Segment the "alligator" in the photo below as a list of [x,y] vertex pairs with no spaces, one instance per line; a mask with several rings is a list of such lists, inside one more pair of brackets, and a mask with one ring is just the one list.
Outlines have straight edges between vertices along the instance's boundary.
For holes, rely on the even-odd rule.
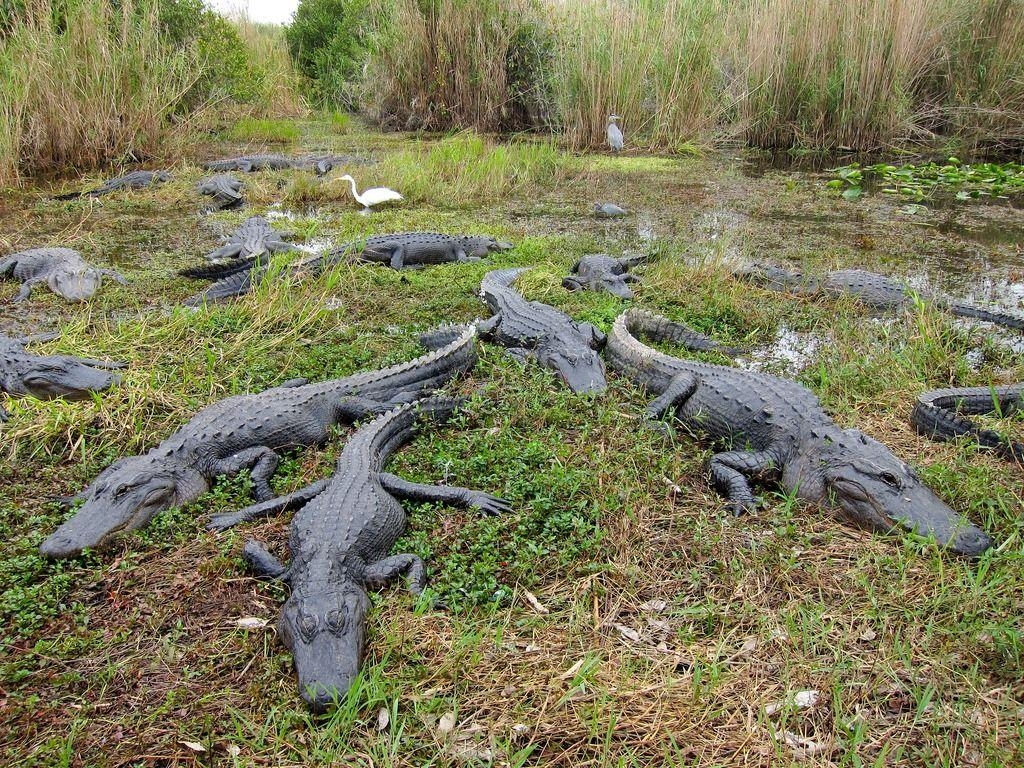
[[241,190],[244,183],[231,174],[218,174],[201,180],[197,186],[198,192],[203,195],[212,196],[218,208],[230,208],[240,206],[243,202]]
[[411,439],[415,427],[424,421],[444,421],[458,408],[455,400],[429,399],[396,407],[355,432],[343,448],[332,477],[318,481],[298,491],[233,513],[213,516],[207,528],[218,530],[288,509],[298,509],[291,522],[289,539],[290,563],[286,566],[254,540],[247,541],[242,554],[258,576],[285,581],[291,590],[279,619],[278,634],[293,656],[300,694],[314,712],[322,713],[346,694],[360,668],[365,646],[365,618],[371,604],[366,591],[405,574],[411,594],[420,596],[426,583],[426,566],[416,554],[388,554],[406,526],[407,518],[399,499],[440,502],[497,514],[511,509],[506,501],[488,493],[465,488],[414,483],[382,470],[391,455]]
[[634,297],[628,283],[640,281],[636,276],[628,273],[628,268],[644,261],[644,257],[617,259],[605,254],[586,255],[576,263],[572,269],[572,275],[563,279],[562,286],[571,291],[581,290],[606,291],[625,300]]
[[414,360],[377,371],[369,371],[318,383],[292,380],[259,393],[233,396],[209,405],[147,454],[123,458],[113,463],[71,501],[85,500],[77,512],[41,544],[41,552],[48,557],[64,557],[111,542],[118,533],[144,527],[158,512],[193,501],[210,488],[217,475],[232,475],[250,467],[257,500],[272,498],[269,481],[279,461],[278,451],[323,443],[336,423],[348,423],[424,396],[473,367],[477,359],[474,328],[464,325],[423,343],[432,347],[443,341],[448,343]]
[[1009,440],[992,430],[980,428],[965,416],[971,415],[998,414],[1005,416],[1018,411],[1024,404],[1024,383],[1000,386],[938,389],[925,392],[918,396],[910,421],[919,433],[929,438],[942,441],[951,440],[962,435],[969,435],[981,446],[994,451],[1003,458],[1024,463],[1024,444]]
[[[24,350],[28,343],[54,340],[57,334],[47,334],[38,336],[13,339],[0,334],[0,390],[14,397],[32,396],[38,399],[62,398],[68,400],[89,399],[94,392],[102,392],[119,383],[120,376],[106,372],[111,369],[124,368],[125,364],[61,355],[35,355]],[[0,421],[6,421],[9,415],[4,408],[0,406]]]
[[202,164],[205,169],[215,171],[239,171],[248,173],[265,170],[305,169],[312,170],[319,176],[325,175],[337,165],[362,162],[350,156],[344,155],[316,155],[299,158],[290,158],[280,155],[250,155],[211,161]]
[[734,512],[740,514],[757,506],[749,481],[775,476],[788,493],[838,512],[840,516],[864,527],[885,532],[901,528],[926,536],[934,536],[938,543],[959,554],[975,557],[991,546],[991,538],[952,510],[921,482],[914,470],[892,454],[888,448],[855,429],[840,429],[822,408],[816,396],[798,383],[771,375],[672,357],[642,344],[635,334],[688,346],[695,333],[683,325],[646,311],[630,309],[615,319],[605,351],[610,365],[658,396],[645,409],[648,419],[659,420],[671,411],[682,423],[726,444],[729,450],[713,455],[709,463],[713,482],[727,497]]
[[102,284],[102,275],[108,275],[124,285],[128,282],[116,271],[93,267],[86,262],[77,250],[59,247],[49,247],[26,250],[0,258],[0,277],[9,276],[22,282],[21,289],[13,301],[18,303],[28,299],[34,286],[45,282],[53,292],[70,301],[86,301],[94,295]]
[[124,175],[108,180],[95,189],[85,191],[69,193],[55,196],[55,200],[68,200],[84,196],[102,196],[118,190],[127,189],[137,189],[147,187],[170,180],[170,174],[164,171],[133,171]]
[[812,297],[821,295],[838,296],[846,294],[851,295],[870,308],[880,310],[898,310],[911,305],[915,293],[923,299],[956,316],[967,317],[989,322],[1013,329],[1024,330],[1024,316],[997,308],[987,308],[956,302],[912,289],[901,281],[868,271],[856,269],[839,270],[827,274],[821,279],[806,276],[800,271],[790,271],[766,264],[755,264],[736,273],[737,277],[760,284],[767,288]]
[[481,336],[508,348],[509,353],[522,360],[532,357],[542,366],[552,369],[572,391],[579,393],[601,393],[607,388],[604,365],[598,353],[605,341],[605,335],[590,323],[577,322],[556,308],[539,302],[529,302],[511,288],[512,284],[527,268],[514,268],[487,272],[481,284],[481,296],[495,314],[490,319],[479,322],[477,326]]
[[618,218],[626,215],[629,212],[617,205],[612,203],[606,203],[594,202],[593,215],[597,218]]

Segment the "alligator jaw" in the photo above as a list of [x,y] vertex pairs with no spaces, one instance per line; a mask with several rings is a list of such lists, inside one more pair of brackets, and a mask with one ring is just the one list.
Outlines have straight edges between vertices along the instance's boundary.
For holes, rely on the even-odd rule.
[[56,272],[48,281],[52,290],[66,299],[75,302],[83,302],[92,298],[101,286],[102,279],[100,273],[91,267],[86,269],[73,271],[63,270]]

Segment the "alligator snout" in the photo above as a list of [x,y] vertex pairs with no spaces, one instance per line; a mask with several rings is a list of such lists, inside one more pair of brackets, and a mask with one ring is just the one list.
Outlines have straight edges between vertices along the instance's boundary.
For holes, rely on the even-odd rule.
[[40,547],[40,552],[43,556],[55,559],[69,557],[80,552],[82,548],[78,543],[67,536],[53,534],[43,541]]

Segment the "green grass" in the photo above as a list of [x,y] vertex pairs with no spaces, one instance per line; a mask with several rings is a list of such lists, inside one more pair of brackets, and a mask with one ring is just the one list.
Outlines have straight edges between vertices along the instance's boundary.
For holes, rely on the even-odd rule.
[[239,120],[225,132],[224,138],[230,141],[247,142],[287,143],[297,140],[300,135],[300,128],[293,120],[287,119],[255,118],[246,117]]
[[[93,402],[4,400],[12,415],[0,442],[0,625],[0,678],[6,699],[0,761],[15,766],[143,764],[150,759],[231,764],[724,766],[738,764],[875,766],[1021,763],[1023,525],[1020,469],[961,443],[931,443],[914,434],[906,421],[911,396],[923,388],[1021,378],[1024,366],[984,331],[956,325],[931,306],[876,320],[851,301],[791,299],[731,279],[737,258],[792,259],[812,272],[849,264],[910,275],[959,247],[987,257],[959,263],[969,282],[1004,279],[1015,260],[1011,250],[936,234],[941,211],[894,223],[887,201],[866,197],[849,218],[815,177],[792,173],[746,178],[724,159],[578,161],[544,144],[461,135],[424,143],[354,130],[337,135],[325,119],[304,123],[286,151],[374,152],[380,164],[353,170],[361,186],[383,182],[408,194],[406,204],[367,217],[330,195],[279,227],[338,243],[379,232],[413,229],[492,234],[517,245],[487,261],[398,273],[375,265],[344,266],[317,280],[270,284],[240,301],[192,312],[176,306],[203,284],[173,274],[212,248],[220,235],[310,179],[302,170],[247,175],[248,209],[196,219],[194,185],[204,171],[185,161],[168,185],[91,204],[29,193],[4,199],[0,221],[13,246],[60,241],[129,276],[131,285],[108,284],[89,305],[71,306],[41,288],[27,304],[7,304],[0,332],[61,329],[62,337],[37,349],[128,361],[123,384]],[[251,578],[239,553],[249,537],[286,557],[287,515],[214,536],[203,529],[206,516],[252,503],[251,482],[244,472],[104,552],[54,564],[37,556],[37,545],[66,515],[51,499],[79,490],[116,457],[148,450],[208,403],[299,376],[323,380],[416,357],[415,331],[489,314],[476,295],[482,274],[499,265],[536,265],[519,283],[524,294],[607,329],[627,303],[605,294],[564,292],[559,280],[584,253],[651,251],[659,257],[641,268],[636,303],[742,346],[764,345],[783,327],[824,339],[810,363],[787,372],[815,391],[842,426],[856,426],[893,447],[948,503],[994,535],[998,546],[975,564],[947,557],[925,541],[861,533],[766,483],[763,510],[739,519],[727,514],[703,469],[713,447],[684,433],[671,445],[641,420],[646,395],[613,373],[601,398],[576,397],[536,364],[522,366],[488,343],[472,376],[451,389],[471,396],[465,417],[420,435],[388,467],[411,480],[480,488],[509,498],[514,511],[494,519],[435,504],[408,504],[409,526],[394,551],[415,552],[428,562],[429,595],[417,601],[396,584],[373,595],[363,673],[336,713],[316,719],[300,706],[290,657],[272,632],[287,588]],[[272,482],[283,493],[328,475],[350,431],[343,427],[325,446],[288,452]],[[593,199],[615,199],[635,213],[622,221],[598,222],[586,215]],[[962,214],[971,225],[997,225],[1008,213],[1000,207],[970,206]],[[785,729],[824,748],[801,758],[771,734]],[[806,689],[819,691],[819,704],[803,709],[785,703]],[[637,232],[639,214],[649,215],[659,239],[649,244]],[[988,422],[1020,438],[1019,417]],[[237,621],[266,618],[266,629],[243,629]],[[979,345],[984,353],[976,369],[963,356]],[[0,303],[18,286],[0,282]]]

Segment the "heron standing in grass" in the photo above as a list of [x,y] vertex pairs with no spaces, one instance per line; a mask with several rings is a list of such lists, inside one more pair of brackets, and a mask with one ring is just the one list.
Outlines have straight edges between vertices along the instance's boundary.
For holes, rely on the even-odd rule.
[[624,138],[622,132],[615,122],[621,118],[617,115],[613,114],[608,117],[608,124],[606,133],[608,143],[614,153],[622,150],[624,146]]

